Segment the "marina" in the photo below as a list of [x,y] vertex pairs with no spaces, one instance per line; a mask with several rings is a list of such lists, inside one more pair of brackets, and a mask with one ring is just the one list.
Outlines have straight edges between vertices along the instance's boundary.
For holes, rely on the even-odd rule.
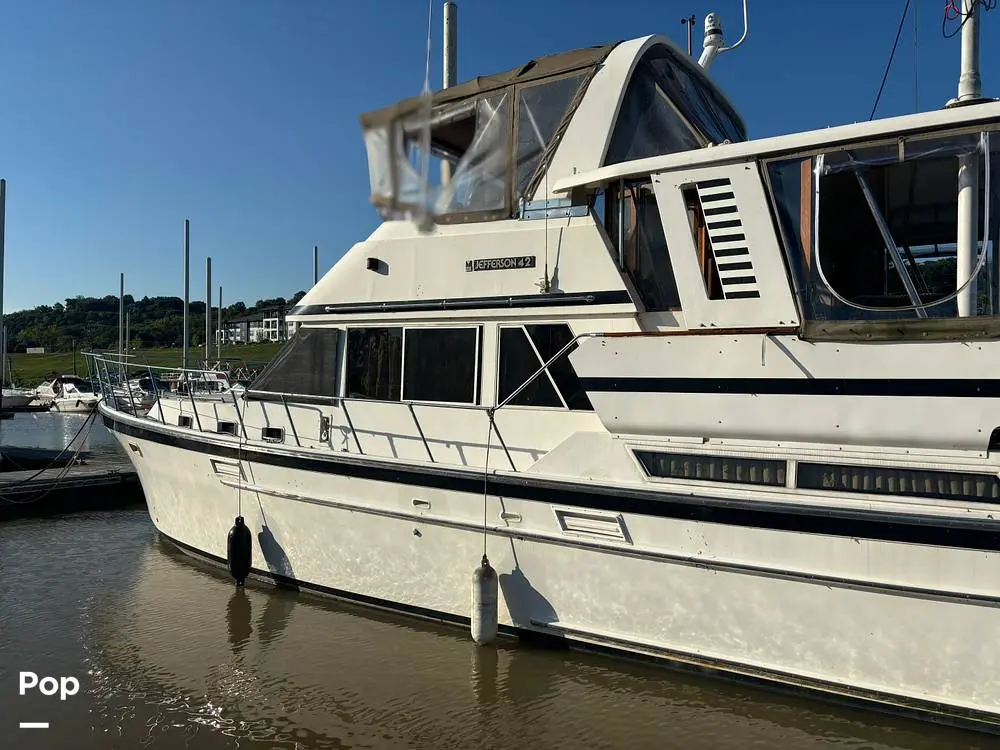
[[[143,496],[137,475],[129,462],[116,448],[102,426],[95,424],[94,416],[65,417],[47,413],[20,413],[0,425],[0,438],[4,442],[0,454],[0,521],[24,517],[118,508],[143,503]],[[68,441],[60,447],[47,447],[64,439]]]

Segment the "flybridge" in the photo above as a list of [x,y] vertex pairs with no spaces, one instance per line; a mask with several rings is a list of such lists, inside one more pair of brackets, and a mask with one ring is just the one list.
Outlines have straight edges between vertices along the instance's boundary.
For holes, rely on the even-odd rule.
[[[372,199],[386,220],[428,214],[437,224],[493,221],[518,216],[531,202],[553,198],[550,188],[559,178],[606,164],[746,139],[745,126],[733,107],[697,65],[666,38],[651,37],[581,49],[539,58],[504,73],[482,77],[426,96],[413,98],[362,116],[371,179]],[[432,185],[426,159],[428,154],[450,166],[450,180]]]

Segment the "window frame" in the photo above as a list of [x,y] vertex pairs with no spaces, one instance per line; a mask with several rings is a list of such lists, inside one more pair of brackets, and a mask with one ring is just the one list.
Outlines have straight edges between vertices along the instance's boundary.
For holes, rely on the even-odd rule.
[[[348,400],[381,403],[402,403],[402,373],[404,352],[402,340],[405,340],[405,324],[389,324],[381,321],[374,323],[361,323],[344,325],[344,345],[338,353],[341,357],[341,369],[343,374],[342,383],[341,398]],[[350,332],[357,329],[398,329],[402,332],[401,337],[400,383],[399,398],[391,401],[383,399],[378,399],[359,397],[349,395],[348,368],[348,351]]]
[[[836,327],[847,324],[854,328],[889,323],[894,326],[914,327],[926,324],[927,320],[916,317],[859,318],[840,321],[819,319],[812,316],[805,298],[808,293],[808,283],[800,289],[799,269],[793,267],[790,255],[798,250],[796,238],[791,238],[781,216],[781,210],[772,176],[772,166],[792,161],[814,160],[821,155],[838,154],[854,150],[884,147],[905,148],[905,144],[985,133],[1000,138],[1000,123],[992,120],[979,123],[932,127],[900,135],[883,134],[847,141],[825,144],[759,157],[757,163],[771,216],[771,223],[780,242],[781,258],[793,291],[793,298],[804,329],[815,329],[817,324]],[[809,192],[813,203],[810,233],[810,262],[817,262],[820,251],[818,244],[818,185],[814,174]],[[972,317],[979,320],[1000,319],[999,311],[996,315],[977,315]],[[961,320],[957,317],[930,318],[951,323]],[[1000,199],[994,207],[1000,212]],[[896,311],[905,316],[908,311]],[[883,312],[893,312],[890,307]]]
[[513,111],[511,142],[511,157],[509,185],[510,205],[516,209],[518,203],[517,188],[517,154],[521,123],[521,103],[522,93],[537,87],[561,81],[567,78],[577,77],[581,78],[576,90],[567,103],[566,108],[556,126],[550,139],[545,145],[539,158],[538,163],[525,184],[523,199],[527,201],[533,199],[559,145],[568,123],[574,115],[595,74],[584,69],[577,69],[564,72],[560,74],[514,86],[512,105]]
[[[555,326],[563,325],[569,328],[571,339],[578,335],[573,332],[572,326],[568,320],[545,320],[514,323],[497,323],[496,328],[496,349],[493,397],[495,407],[501,403],[500,392],[501,344],[501,331],[506,328],[519,328],[527,339],[539,363],[532,372],[537,371],[538,367],[546,365],[547,359],[542,357],[537,346],[527,330],[527,326],[532,325]],[[524,409],[567,412],[572,413],[594,413],[594,409],[573,409],[568,406],[566,400],[551,373],[547,365],[543,372],[560,401],[561,405],[557,406],[539,406],[523,404],[508,403],[502,409]]]
[[[470,406],[482,406],[480,395],[481,390],[482,372],[481,364],[482,358],[483,324],[447,325],[436,324],[402,326],[403,330],[403,340],[401,350],[400,402],[405,403],[461,407]],[[406,379],[406,363],[407,333],[412,330],[422,331],[433,330],[467,330],[474,329],[476,336],[474,348],[474,381],[472,391],[473,401],[440,401],[425,399],[404,399]]]
[[[341,398],[362,401],[381,403],[424,404],[464,408],[470,406],[481,406],[482,375],[483,325],[471,323],[452,325],[435,323],[420,325],[394,324],[369,324],[365,323],[349,324],[344,327],[345,334],[342,338],[343,343],[339,349],[341,379],[342,387],[340,391]],[[406,348],[407,332],[411,330],[453,330],[455,329],[473,329],[476,333],[476,340],[474,356],[474,386],[473,391],[474,401],[439,401],[419,399],[404,399],[406,371]],[[400,354],[400,386],[397,400],[392,400],[351,397],[347,395],[347,368],[348,364],[347,345],[351,329],[374,329],[372,328],[397,329],[402,330]]]

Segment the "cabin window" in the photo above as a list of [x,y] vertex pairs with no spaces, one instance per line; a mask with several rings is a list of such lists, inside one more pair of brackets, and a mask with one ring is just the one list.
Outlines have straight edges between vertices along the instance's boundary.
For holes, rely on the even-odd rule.
[[480,353],[479,328],[464,328],[409,328],[405,330],[404,345],[403,400],[478,404],[478,378]]
[[745,127],[739,117],[710,84],[701,80],[705,77],[694,61],[679,57],[671,50],[663,46],[656,46],[644,54],[644,62],[655,75],[659,95],[665,94],[675,104],[685,120],[713,144],[746,141]]
[[327,402],[339,396],[339,352],[342,330],[334,328],[300,327],[248,389],[247,397],[259,400],[277,400],[284,399],[309,402]]
[[709,300],[717,300],[724,298],[718,267],[709,236],[705,212],[695,186],[690,186],[682,189],[684,199],[701,271],[701,274]]
[[[498,386],[497,403],[503,402],[574,338],[567,324],[535,324],[522,326],[506,326],[500,328]],[[522,406],[568,408],[574,410],[591,410],[592,406],[569,360],[569,355],[578,345],[574,342],[570,349],[543,371],[510,401],[509,405]]]
[[651,181],[621,182],[609,189],[607,204],[608,216],[608,232],[618,253],[620,267],[627,272],[647,311],[660,311],[680,308],[680,301],[662,223]]
[[403,328],[378,328],[352,328],[347,331],[346,397],[352,398],[397,401],[401,398],[402,352]]
[[559,141],[554,137],[564,118],[586,75],[581,73],[522,88],[518,94],[515,193],[515,199],[527,198],[542,159],[548,145]]
[[192,428],[192,417],[185,415],[179,415],[178,418],[178,426],[186,428]]
[[805,317],[815,320],[950,318],[959,314],[955,292],[969,277],[958,278],[957,254],[959,162],[973,156],[979,176],[975,232],[977,260],[985,252],[986,259],[975,281],[972,315],[992,315],[997,313],[996,262],[997,206],[991,205],[990,227],[985,227],[984,173],[996,160],[983,158],[989,147],[987,137],[977,134],[900,139],[884,145],[844,150],[768,164],[768,175],[790,268]]

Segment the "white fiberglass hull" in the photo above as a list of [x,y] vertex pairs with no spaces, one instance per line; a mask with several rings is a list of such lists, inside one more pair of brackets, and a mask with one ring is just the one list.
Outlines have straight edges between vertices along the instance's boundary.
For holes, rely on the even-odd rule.
[[[946,721],[1000,723],[1000,646],[988,635],[1000,629],[1000,553],[965,540],[955,546],[900,539],[894,523],[864,539],[834,518],[807,532],[792,530],[794,513],[768,528],[744,512],[735,512],[728,523],[660,513],[640,500],[625,500],[622,513],[598,511],[602,489],[565,493],[550,479],[530,490],[514,484],[486,499],[487,552],[501,579],[500,628],[535,631],[697,667],[860,699]],[[156,529],[187,550],[222,561],[234,517],[241,512],[253,533],[253,569],[307,588],[443,620],[467,622],[472,574],[484,551],[482,473],[411,466],[387,466],[385,461],[341,457],[319,458],[288,450],[249,451],[239,463],[232,443],[116,414],[108,423],[137,468]]]
[[52,411],[67,413],[87,413],[95,410],[100,400],[100,396],[87,395],[83,395],[67,397],[60,397],[54,398],[49,401]]
[[2,404],[0,404],[3,408],[22,408],[31,403],[34,399],[34,393],[30,391],[26,391],[3,389],[2,396]]

